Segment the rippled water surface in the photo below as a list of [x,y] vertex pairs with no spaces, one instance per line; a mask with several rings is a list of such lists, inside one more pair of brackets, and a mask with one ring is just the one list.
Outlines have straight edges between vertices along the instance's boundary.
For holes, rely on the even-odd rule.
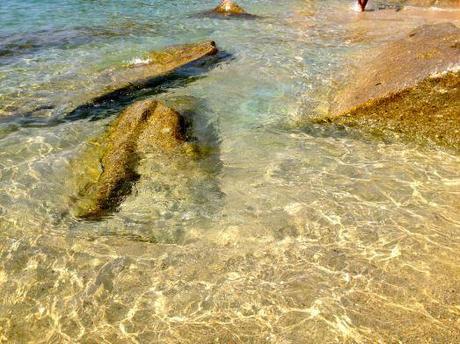
[[[256,20],[224,20],[193,16],[216,5],[216,1],[178,1],[2,0],[0,10],[0,342],[17,343],[342,343],[409,342],[454,343],[460,341],[460,157],[449,151],[363,137],[354,131],[308,125],[307,116],[325,109],[341,75],[373,47],[395,37],[395,25],[401,34],[427,20],[383,11],[359,16],[348,1],[240,1],[248,10],[261,16]],[[213,152],[200,161],[144,159],[140,165],[141,178],[118,212],[98,222],[84,221],[73,218],[71,177],[77,159],[91,139],[102,133],[117,113],[132,101],[154,96],[171,101],[190,101],[194,104],[193,134]],[[98,76],[145,58],[147,52],[171,44],[214,39],[222,52],[217,64],[183,69],[160,87],[153,86],[99,108],[87,108],[69,119],[68,114],[102,88]]]

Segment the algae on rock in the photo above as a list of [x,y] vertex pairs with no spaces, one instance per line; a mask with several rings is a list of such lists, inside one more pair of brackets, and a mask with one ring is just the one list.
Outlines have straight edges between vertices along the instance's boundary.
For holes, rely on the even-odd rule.
[[162,154],[174,154],[181,151],[185,153],[190,152],[190,148],[186,143],[185,120],[179,113],[156,100],[147,100],[137,102],[128,107],[115,121],[101,138],[93,143],[92,147],[85,151],[80,159],[75,161],[75,168],[80,168],[81,172],[78,180],[75,213],[76,217],[89,218],[98,218],[117,208],[125,196],[130,193],[132,185],[139,177],[137,167],[140,157],[151,152],[158,152]]
[[426,79],[414,86],[378,99],[371,100],[350,110],[344,115],[330,119],[324,119],[318,122],[330,122],[351,127],[358,127],[372,134],[385,137],[400,138],[406,141],[415,142],[422,145],[433,144],[454,149],[460,152],[460,73],[451,72],[441,76],[431,77]]

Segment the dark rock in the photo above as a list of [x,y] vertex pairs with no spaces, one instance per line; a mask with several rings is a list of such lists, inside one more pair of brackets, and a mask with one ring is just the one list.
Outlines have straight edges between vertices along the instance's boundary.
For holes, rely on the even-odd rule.
[[458,72],[440,75],[445,72],[457,69],[460,64],[460,29],[452,24],[446,23],[419,27],[403,39],[387,44],[380,53],[359,65],[359,69],[352,76],[348,77],[344,86],[335,97],[329,114],[315,119],[316,122],[330,122],[346,125],[358,125],[365,130],[373,130],[394,131],[409,139],[419,142],[425,141],[459,149],[459,113]]

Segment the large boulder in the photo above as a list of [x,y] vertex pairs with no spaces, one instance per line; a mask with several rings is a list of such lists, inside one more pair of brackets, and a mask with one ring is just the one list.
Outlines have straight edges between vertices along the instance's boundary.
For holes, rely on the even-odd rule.
[[459,148],[459,133],[460,125],[459,118],[458,69],[460,65],[460,29],[448,23],[419,27],[403,39],[390,43],[383,47],[380,53],[359,64],[358,70],[348,78],[333,100],[329,114],[314,120],[318,122],[331,122],[346,125],[358,125],[364,129],[379,130],[394,130],[403,137],[412,139],[416,137],[418,142],[427,141],[450,147]]
[[185,120],[180,114],[163,103],[155,100],[138,101],[125,109],[101,138],[92,143],[79,159],[74,162],[74,167],[80,171],[80,175],[76,175],[78,193],[75,199],[76,206],[73,213],[80,218],[98,218],[117,208],[125,196],[130,193],[132,185],[138,178],[137,167],[140,157],[151,152],[158,152],[164,154],[173,154],[179,151],[186,151]]

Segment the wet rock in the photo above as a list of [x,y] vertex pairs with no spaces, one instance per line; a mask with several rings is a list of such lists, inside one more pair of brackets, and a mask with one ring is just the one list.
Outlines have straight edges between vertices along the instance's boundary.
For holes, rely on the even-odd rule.
[[131,67],[116,73],[104,76],[108,81],[108,86],[106,86],[101,97],[105,96],[110,92],[132,87],[141,86],[146,82],[154,78],[158,78],[174,71],[191,63],[212,55],[215,55],[218,51],[214,41],[205,41],[205,42],[172,46],[160,51],[156,51],[149,53],[149,63]]
[[359,65],[359,69],[352,76],[348,77],[344,86],[336,95],[328,115],[315,118],[315,122],[329,122],[346,125],[358,125],[364,129],[374,131],[379,130],[396,132],[402,136],[420,142],[430,142],[460,149],[458,136],[460,127],[459,111],[458,72],[439,75],[452,70],[458,70],[460,63],[460,29],[449,23],[429,25],[422,26],[411,32],[406,38],[385,45],[380,53]]
[[210,56],[217,54],[218,50],[214,41],[207,41],[196,43],[172,46],[160,51],[151,52],[148,56],[148,63],[143,64],[104,73],[99,77],[98,84],[107,85],[95,94],[90,95],[90,100],[88,101],[88,95],[84,95],[82,99],[77,99],[79,106],[69,113],[67,117],[72,118],[82,108],[90,106],[112,98],[121,92],[143,87],[147,84],[157,79],[161,81],[164,77],[180,68],[184,67],[191,63],[196,62]]
[[[218,52],[214,41],[207,41],[200,43],[179,45],[170,47],[160,51],[156,51],[149,53],[149,59],[150,61],[146,67],[154,67],[150,70],[157,70],[158,73],[165,73],[198,60],[207,56],[214,55]],[[146,69],[145,66],[136,67],[141,70]]]
[[185,152],[188,148],[184,144],[186,140],[184,125],[185,121],[179,113],[156,100],[146,100],[137,102],[128,107],[110,127],[102,138],[93,143],[94,148],[90,148],[75,164],[76,169],[80,167],[82,174],[81,179],[77,177],[80,182],[74,214],[83,218],[98,218],[117,208],[125,196],[130,193],[132,185],[139,177],[137,167],[140,157],[151,152],[157,152],[171,154],[183,148]]
[[248,13],[240,6],[236,3],[231,0],[222,0],[217,7],[210,11],[202,13],[205,15],[215,17],[223,17],[225,18],[234,17],[252,19],[256,18],[256,16]]
[[363,104],[338,117],[322,120],[335,123],[335,124],[361,128],[375,136],[381,136],[385,138],[391,138],[402,139],[424,145],[429,144],[447,147],[456,150],[460,150],[460,72],[428,78],[420,82],[415,86]]
[[244,9],[234,2],[230,0],[224,0],[213,10],[215,14],[230,15],[238,15],[247,14],[247,13]]

